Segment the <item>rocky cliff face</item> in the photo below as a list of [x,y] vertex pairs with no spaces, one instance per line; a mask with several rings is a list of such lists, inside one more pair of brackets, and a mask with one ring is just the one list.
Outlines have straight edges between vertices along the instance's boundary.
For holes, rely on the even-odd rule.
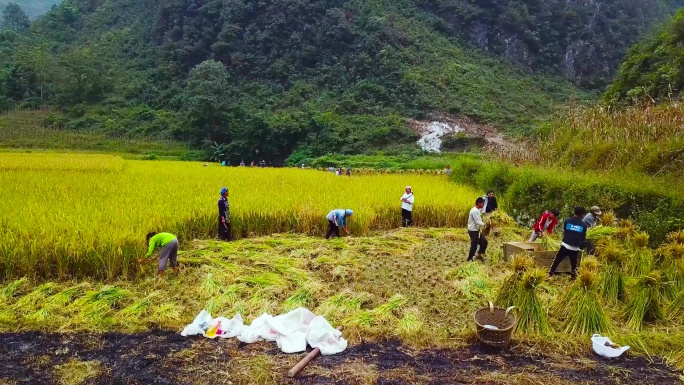
[[519,66],[533,71],[552,70],[568,76],[578,84],[590,88],[603,88],[614,76],[627,49],[646,32],[665,19],[679,7],[684,5],[683,1],[656,0],[652,1],[628,0],[478,0],[469,2],[464,0],[418,0],[419,5],[436,17],[435,24],[442,32],[456,36],[482,50],[502,56]]

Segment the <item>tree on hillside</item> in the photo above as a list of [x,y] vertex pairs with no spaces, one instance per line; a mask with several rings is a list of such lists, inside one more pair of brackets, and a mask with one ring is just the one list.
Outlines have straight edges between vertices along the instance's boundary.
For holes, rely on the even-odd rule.
[[214,60],[207,60],[197,65],[190,71],[186,87],[186,93],[184,101],[184,105],[189,117],[197,127],[204,135],[204,139],[211,139],[216,131],[221,122],[221,115],[227,104],[227,90],[229,86],[229,75],[223,64]]
[[18,4],[14,3],[9,3],[5,8],[3,12],[3,16],[1,25],[5,29],[12,30],[18,32],[22,32],[28,29],[30,25],[30,21],[22,9]]
[[44,93],[45,83],[49,81],[54,71],[53,64],[53,57],[49,49],[47,41],[43,39],[31,45],[25,45],[20,48],[16,55],[16,59],[23,69],[34,73],[39,83],[40,90],[40,98],[42,102],[44,99]]

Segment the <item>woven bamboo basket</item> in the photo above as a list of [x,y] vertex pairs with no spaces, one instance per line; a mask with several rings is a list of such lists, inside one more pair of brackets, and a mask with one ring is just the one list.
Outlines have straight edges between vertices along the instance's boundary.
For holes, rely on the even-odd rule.
[[492,302],[489,302],[489,307],[482,308],[475,312],[474,317],[478,338],[483,344],[501,348],[506,346],[510,343],[512,332],[517,321],[516,316],[510,312],[515,306],[505,309],[494,307]]

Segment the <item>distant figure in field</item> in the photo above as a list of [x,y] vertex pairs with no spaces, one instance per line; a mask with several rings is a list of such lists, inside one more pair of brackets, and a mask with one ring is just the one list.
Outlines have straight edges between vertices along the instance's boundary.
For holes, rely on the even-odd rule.
[[470,210],[468,222],[468,233],[471,241],[470,244],[470,249],[467,261],[473,261],[475,258],[483,260],[488,244],[487,240],[481,232],[481,228],[485,226],[485,225],[481,217],[481,211],[485,205],[484,198],[480,197],[476,199],[475,206]]
[[158,274],[162,276],[167,267],[167,264],[170,263],[175,272],[179,271],[177,263],[178,240],[175,235],[168,233],[158,233],[152,232],[147,234],[146,239],[148,246],[148,252],[145,258],[141,258],[138,262],[142,264],[146,262],[146,259],[150,258],[157,247],[161,248],[158,261]]
[[574,208],[574,216],[565,220],[564,225],[564,233],[561,247],[556,256],[548,273],[549,278],[553,276],[558,266],[566,257],[570,257],[571,271],[572,280],[576,278],[577,262],[579,252],[585,245],[587,229],[587,224],[582,220],[586,213],[586,209],[580,205]]
[[406,186],[405,192],[401,198],[402,204],[402,227],[408,227],[413,224],[412,219],[412,212],[414,201],[414,197],[411,186]]
[[349,167],[347,167],[346,172],[346,176],[351,176],[351,168]]
[[553,209],[545,212],[534,225],[533,229],[533,233],[528,241],[529,242],[534,242],[538,237],[543,236],[545,231],[546,231],[548,235],[552,234],[558,222],[559,211],[557,209]]
[[226,162],[224,159],[221,163],[221,166],[224,167],[226,166]]
[[488,214],[498,210],[498,204],[493,190],[489,190],[483,197],[485,201],[485,205],[483,209],[483,213]]
[[353,211],[350,209],[335,209],[328,213],[326,217],[329,223],[328,231],[325,238],[328,239],[334,235],[338,237],[340,236],[340,227],[348,234],[350,233],[347,227],[347,217],[353,216]]
[[218,229],[219,239],[226,241],[231,241],[231,230],[229,212],[229,202],[228,200],[229,192],[227,188],[223,187],[221,190],[221,195],[218,201],[218,210],[219,214]]
[[260,163],[260,167],[263,168],[267,167],[266,166],[266,161],[262,159]]
[[301,168],[304,169],[305,169],[305,165],[306,164],[302,163]]
[[447,164],[445,172],[447,176],[450,176],[452,172],[451,167],[452,166],[448,165]]
[[253,160],[250,164],[250,167],[254,167],[255,166],[255,162]]
[[245,167],[245,163],[242,159],[239,165],[239,166],[244,167]]

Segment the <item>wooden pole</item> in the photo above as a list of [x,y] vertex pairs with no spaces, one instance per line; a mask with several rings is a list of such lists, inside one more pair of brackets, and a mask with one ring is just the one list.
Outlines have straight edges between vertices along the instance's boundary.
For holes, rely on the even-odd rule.
[[320,353],[320,349],[319,348],[315,348],[308,354],[298,363],[291,369],[288,372],[288,376],[291,378],[295,377],[308,363]]

